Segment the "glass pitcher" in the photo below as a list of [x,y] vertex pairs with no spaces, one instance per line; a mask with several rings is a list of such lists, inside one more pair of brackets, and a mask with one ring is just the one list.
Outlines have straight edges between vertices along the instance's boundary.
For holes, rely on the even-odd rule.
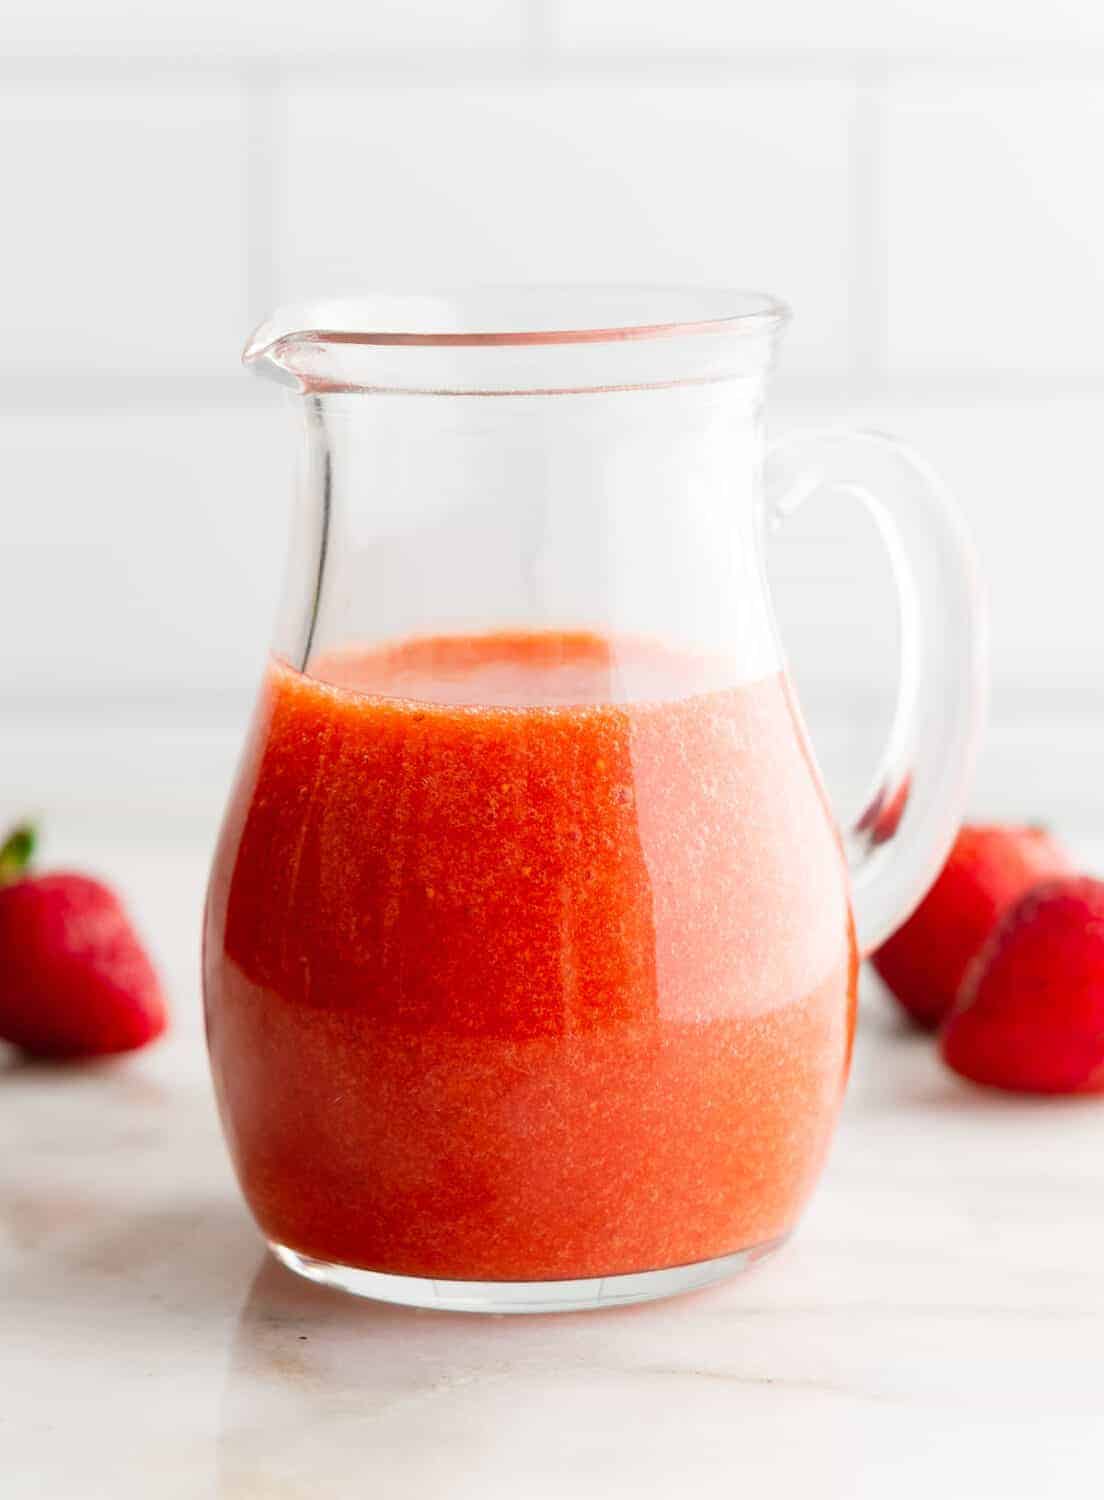
[[[737,293],[546,289],[310,306],[286,313],[253,335],[244,362],[293,390],[303,434],[290,554],[276,638],[214,861],[206,911],[204,972],[209,1048],[221,1115],[244,1196],[277,1257],[310,1279],[393,1302],[495,1312],[590,1307],[666,1296],[731,1274],[778,1246],[790,1232],[821,1170],[842,1097],[853,1034],[858,960],[908,914],[940,867],[961,815],[979,715],[981,627],[972,555],[956,512],[924,466],[884,436],[811,433],[763,454],[763,386],[787,311],[770,297]],[[894,726],[866,812],[842,839],[836,831],[787,677],[763,574],[765,528],[815,491],[841,485],[869,500],[901,586],[901,689]]]

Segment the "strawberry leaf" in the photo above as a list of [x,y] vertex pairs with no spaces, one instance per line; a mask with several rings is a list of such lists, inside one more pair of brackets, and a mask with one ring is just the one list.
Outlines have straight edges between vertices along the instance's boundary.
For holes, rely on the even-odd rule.
[[36,831],[32,824],[23,824],[13,829],[0,847],[0,886],[9,883],[19,878],[25,873],[33,854],[36,842]]

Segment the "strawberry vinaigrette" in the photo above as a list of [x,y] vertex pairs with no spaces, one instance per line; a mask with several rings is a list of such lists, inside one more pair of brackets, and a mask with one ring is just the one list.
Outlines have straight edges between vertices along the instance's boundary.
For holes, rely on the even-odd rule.
[[317,657],[306,675],[272,659],[215,861],[206,922],[205,979],[209,1039],[218,1099],[243,1191],[272,1243],[333,1265],[410,1277],[496,1282],[604,1277],[685,1265],[773,1244],[790,1230],[819,1173],[842,1095],[852,1036],[857,964],[843,859],[783,673],[744,682],[724,663],[585,632],[426,638]]

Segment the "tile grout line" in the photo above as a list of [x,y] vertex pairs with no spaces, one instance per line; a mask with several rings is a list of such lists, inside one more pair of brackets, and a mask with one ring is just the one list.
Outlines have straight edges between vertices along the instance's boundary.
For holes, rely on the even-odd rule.
[[892,67],[1001,75],[1033,80],[1104,79],[1104,47],[981,47],[969,53],[947,49],[838,49],[795,45],[749,48],[726,46],[677,49],[655,45],[632,48],[564,47],[559,33],[557,0],[528,0],[526,30],[518,45],[420,47],[414,43],[272,54],[197,45],[193,51],[123,51],[115,55],[6,50],[0,57],[0,79],[25,83],[124,82],[147,86],[151,83],[190,85],[199,77],[242,77],[254,72],[274,78],[285,75],[355,76],[392,82],[441,82],[496,77],[525,79],[536,59],[555,76],[568,80],[596,75],[636,82],[683,76],[781,79],[870,77]]
[[[24,375],[0,367],[0,403],[6,411],[27,413],[103,411],[115,408],[133,411],[169,407],[197,411],[212,407],[267,408],[271,403],[237,372],[178,374],[161,370],[89,371],[61,366]],[[1031,376],[1016,372],[934,370],[884,374],[875,388],[852,371],[835,374],[788,374],[774,382],[775,400],[793,401],[834,399],[846,403],[872,399],[925,407],[975,403],[1053,403],[1104,397],[1104,374],[1053,371]],[[273,310],[263,305],[260,314]]]

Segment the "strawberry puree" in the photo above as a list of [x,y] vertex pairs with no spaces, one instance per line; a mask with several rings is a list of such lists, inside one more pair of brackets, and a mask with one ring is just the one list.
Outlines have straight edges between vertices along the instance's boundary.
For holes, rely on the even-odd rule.
[[790,1229],[821,1167],[845,1078],[853,1021],[856,963],[841,856],[781,674],[734,687],[724,666],[584,633],[427,639],[313,661],[311,678],[272,662],[215,864],[207,916],[205,972],[210,1045],[220,1105],[245,1194],[267,1236],[304,1254],[356,1267],[423,1277],[505,1281],[598,1276],[690,1263],[771,1241]]

